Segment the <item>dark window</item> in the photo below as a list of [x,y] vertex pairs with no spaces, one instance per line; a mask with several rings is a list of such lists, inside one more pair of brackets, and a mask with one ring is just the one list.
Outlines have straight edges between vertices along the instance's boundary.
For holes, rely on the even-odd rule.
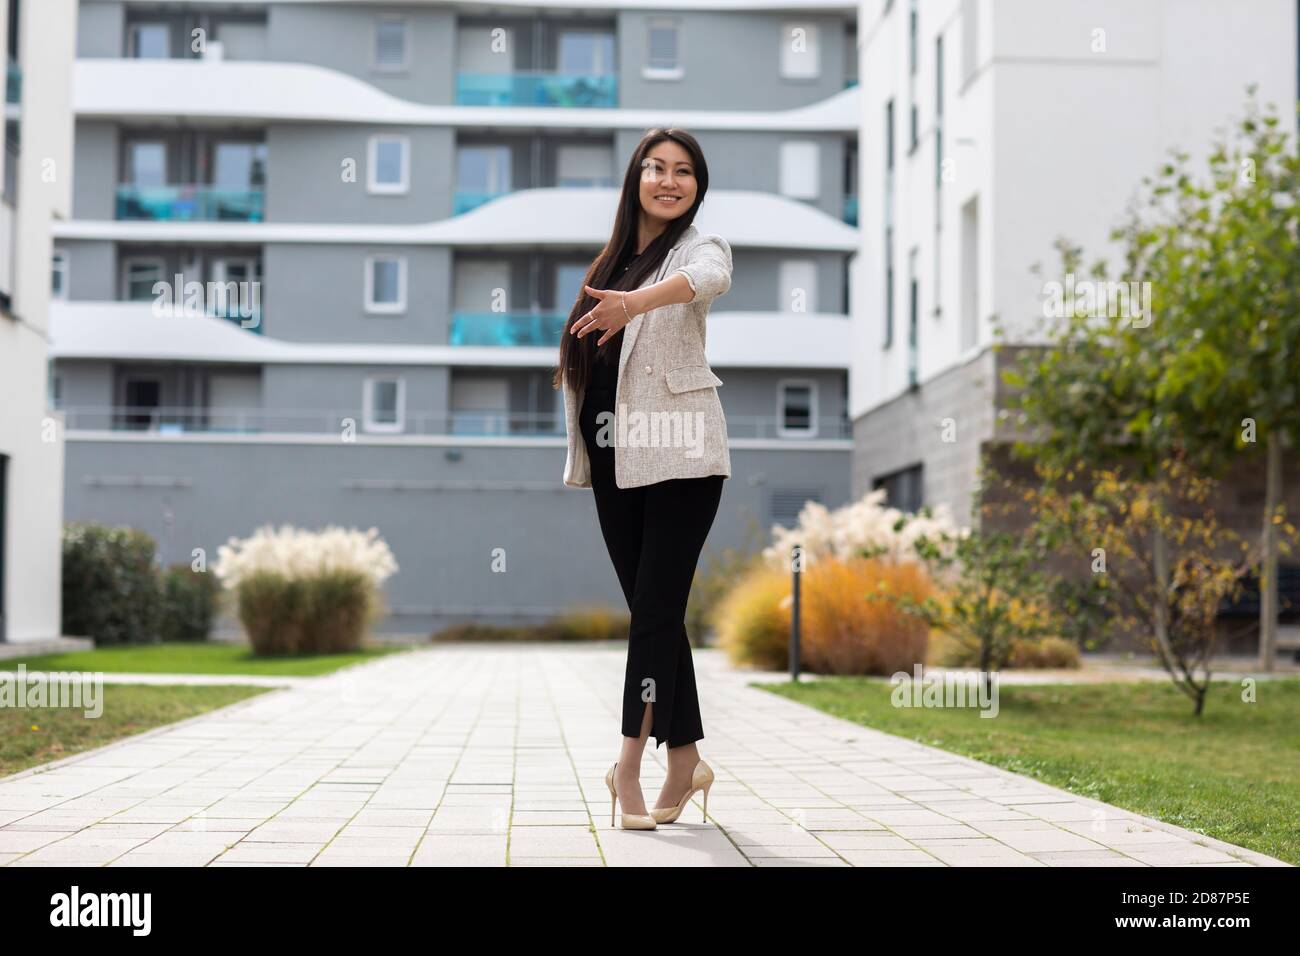
[[923,507],[923,465],[919,464],[874,479],[873,489],[885,488],[887,495],[885,504],[905,512],[917,512]]
[[943,165],[943,118],[944,98],[943,77],[944,59],[943,36],[936,37],[935,50],[935,74],[936,90],[935,113],[935,160],[936,189],[941,189]]

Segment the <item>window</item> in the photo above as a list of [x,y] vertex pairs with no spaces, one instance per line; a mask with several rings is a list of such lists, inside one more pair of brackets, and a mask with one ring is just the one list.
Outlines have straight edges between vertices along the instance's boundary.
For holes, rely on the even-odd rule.
[[814,141],[788,141],[782,143],[780,149],[780,191],[783,195],[799,199],[817,199],[821,194],[819,178],[820,156],[819,144]]
[[612,34],[587,30],[563,31],[558,39],[558,54],[559,72],[572,75],[592,75],[601,76],[614,73],[614,38]]
[[919,282],[918,267],[919,249],[914,247],[909,253],[908,261],[909,283],[908,346],[908,387],[916,387],[919,382],[918,356],[919,348]]
[[647,55],[643,76],[649,79],[676,79],[684,75],[680,57],[680,38],[678,21],[670,19],[654,18],[647,22]]
[[[944,50],[942,33],[935,40],[935,183],[936,191],[941,190],[943,169],[943,128],[944,94],[943,72],[944,66]],[[936,202],[936,225],[938,224],[939,204]]]
[[374,21],[373,69],[377,71],[394,72],[406,70],[408,66],[408,23],[405,18],[393,16],[381,16]]
[[509,191],[511,187],[511,149],[504,145],[460,146],[457,155],[457,191],[492,196]]
[[816,313],[818,308],[817,297],[817,263],[811,259],[783,260],[779,267],[779,299],[777,312]]
[[483,435],[510,434],[512,417],[518,421],[518,416],[511,416],[509,402],[510,382],[504,378],[489,378],[470,376],[455,376],[452,381],[451,392],[451,433],[456,434]]
[[125,427],[134,430],[150,430],[158,427],[162,402],[162,383],[160,379],[131,376],[125,379],[123,386],[124,400],[127,411],[121,419]]
[[885,318],[882,348],[888,349],[892,346],[894,323],[894,280],[893,219],[894,187],[893,182],[895,143],[894,101],[890,99],[885,105],[885,155],[886,181],[885,187],[884,278],[884,289],[885,297],[884,308]]
[[123,298],[128,301],[149,301],[158,297],[152,289],[156,283],[164,281],[164,273],[165,265],[163,259],[158,257],[127,258],[123,265]]
[[892,174],[894,167],[895,152],[894,131],[895,126],[894,119],[894,102],[892,98],[886,103],[885,124],[885,149],[886,153],[885,162],[886,172]]
[[159,141],[133,141],[126,144],[125,183],[139,187],[154,187],[166,185],[168,181],[166,143]]
[[267,150],[265,142],[250,142],[229,141],[212,144],[212,185],[225,189],[246,190],[264,186],[267,160]]
[[51,294],[53,299],[64,300],[68,299],[68,275],[69,259],[66,251],[58,248],[53,250],[51,262],[52,276]]
[[894,271],[893,232],[892,228],[886,228],[885,237],[885,275],[884,279],[885,289],[885,323],[883,348],[888,349],[892,346],[894,329]]
[[781,39],[780,73],[783,78],[810,79],[820,77],[820,58],[819,29],[817,25],[803,22],[782,24]]
[[916,81],[919,64],[919,30],[917,0],[911,0],[909,7],[909,150],[916,150],[919,140],[919,113],[916,94]]
[[405,382],[401,376],[374,376],[366,379],[363,397],[363,426],[366,431],[394,433],[404,431]]
[[873,482],[873,490],[884,488],[886,492],[886,504],[904,512],[915,513],[923,507],[923,465],[919,464],[876,478]]
[[778,382],[778,416],[777,433],[779,437],[807,438],[815,437],[817,430],[817,382],[809,379],[786,379]]
[[405,257],[390,255],[372,255],[367,258],[365,273],[365,310],[370,313],[400,313],[406,310],[407,265]]
[[612,147],[604,145],[566,144],[559,146],[557,154],[557,185],[564,187],[610,187],[614,185],[614,172]]
[[128,29],[128,58],[170,58],[170,30],[168,24],[163,22],[131,24]]
[[576,302],[585,281],[587,265],[576,264],[561,264],[556,267],[555,292],[554,302],[556,311],[560,311],[567,315]]
[[918,32],[919,28],[918,17],[917,0],[910,0],[909,9],[909,73],[914,76],[918,70],[919,47]]
[[394,194],[407,193],[409,186],[409,167],[410,141],[408,137],[388,136],[372,136],[369,141],[368,178],[368,191],[372,193]]

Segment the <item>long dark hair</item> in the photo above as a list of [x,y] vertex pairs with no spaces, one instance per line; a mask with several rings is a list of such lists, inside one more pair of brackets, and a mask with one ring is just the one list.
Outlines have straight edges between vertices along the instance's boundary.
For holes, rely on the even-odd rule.
[[[660,267],[668,252],[691,225],[707,191],[708,173],[706,161],[698,142],[690,133],[676,128],[655,128],[648,131],[638,144],[627,166],[611,237],[587,270],[583,285],[599,289],[634,290]],[[695,201],[686,212],[670,221],[663,233],[654,239],[622,277],[612,276],[623,255],[635,255],[638,222],[641,212],[640,187],[643,165],[650,150],[667,139],[677,143],[689,154],[697,186]],[[598,348],[599,333],[593,332],[579,339],[571,330],[575,322],[597,305],[598,300],[582,289],[572,307],[561,338],[558,367],[553,376],[553,387],[560,389],[565,381],[576,395],[586,386],[598,351],[620,346],[615,336]]]

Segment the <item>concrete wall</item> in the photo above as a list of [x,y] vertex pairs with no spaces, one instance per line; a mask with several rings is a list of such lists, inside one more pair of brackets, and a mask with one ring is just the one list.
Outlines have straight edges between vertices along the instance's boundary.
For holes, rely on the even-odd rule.
[[[472,444],[414,446],[325,443],[290,445],[238,442],[142,440],[123,435],[120,441],[76,440],[69,445],[66,507],[68,519],[124,521],[155,536],[164,562],[189,560],[193,548],[203,548],[211,558],[230,535],[246,536],[265,522],[319,528],[329,523],[364,529],[374,525],[392,549],[401,569],[385,588],[393,613],[378,628],[383,633],[425,633],[432,628],[471,619],[490,624],[541,619],[572,604],[592,601],[626,607],[601,537],[590,491],[564,488],[559,481],[564,461],[563,439],[539,440],[537,447],[487,448]],[[706,552],[743,544],[750,535],[767,544],[772,493],[785,488],[813,489],[830,507],[845,503],[848,490],[848,451],[781,452],[732,449],[733,478],[728,480]],[[492,573],[494,548],[506,549],[506,574]],[[124,486],[120,479],[147,478],[150,488]]]

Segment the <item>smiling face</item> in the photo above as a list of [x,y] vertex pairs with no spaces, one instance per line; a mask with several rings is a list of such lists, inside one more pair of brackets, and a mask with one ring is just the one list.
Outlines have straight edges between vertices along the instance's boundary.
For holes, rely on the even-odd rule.
[[679,217],[694,205],[698,189],[696,174],[689,153],[679,144],[671,140],[665,140],[652,147],[643,161],[640,183],[640,204],[646,216],[666,222]]

